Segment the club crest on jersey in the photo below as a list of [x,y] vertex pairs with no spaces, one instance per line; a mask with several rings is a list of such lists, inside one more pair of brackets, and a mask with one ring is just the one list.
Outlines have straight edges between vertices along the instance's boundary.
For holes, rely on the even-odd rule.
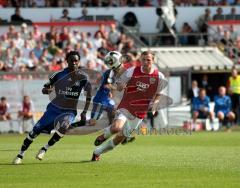
[[75,86],[80,86],[80,82],[75,82]]
[[156,79],[154,78],[150,78],[149,80],[150,84],[154,84],[156,81]]
[[136,82],[137,90],[140,91],[145,91],[149,88],[149,84],[144,83],[139,81]]

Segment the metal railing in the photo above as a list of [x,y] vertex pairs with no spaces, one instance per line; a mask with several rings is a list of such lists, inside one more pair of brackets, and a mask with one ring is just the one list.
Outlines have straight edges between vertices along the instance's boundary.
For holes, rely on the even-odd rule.
[[142,33],[138,36],[140,37],[145,41],[145,45],[153,47],[158,46],[197,46],[204,46],[208,44],[207,37],[208,39],[208,33],[176,33],[176,38],[171,35],[173,34],[167,33]]

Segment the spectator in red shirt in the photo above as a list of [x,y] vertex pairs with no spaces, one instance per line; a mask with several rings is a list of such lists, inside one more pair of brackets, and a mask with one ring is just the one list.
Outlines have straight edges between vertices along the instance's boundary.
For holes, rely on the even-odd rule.
[[12,120],[11,119],[11,114],[9,113],[9,109],[10,105],[9,104],[7,101],[6,97],[1,97],[0,106],[0,121]]
[[34,109],[33,102],[31,101],[29,96],[25,95],[23,98],[22,104],[22,108],[18,113],[18,117],[22,119],[29,119],[33,118],[33,113]]

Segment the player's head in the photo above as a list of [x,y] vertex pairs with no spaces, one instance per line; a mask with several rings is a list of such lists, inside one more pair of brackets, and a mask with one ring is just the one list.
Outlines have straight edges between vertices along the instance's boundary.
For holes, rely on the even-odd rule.
[[6,102],[6,97],[1,97],[1,103],[5,104]]
[[154,56],[155,56],[153,52],[149,51],[145,51],[141,53],[141,60],[142,66],[151,67],[152,65],[153,63],[154,65]]
[[121,63],[122,54],[119,52],[115,51],[112,51],[108,52],[104,58],[104,63],[111,69],[115,69],[121,66],[122,62]]
[[73,71],[78,69],[78,68],[80,61],[80,54],[76,51],[69,51],[71,52],[67,53],[66,58],[66,60],[68,64],[68,68]]

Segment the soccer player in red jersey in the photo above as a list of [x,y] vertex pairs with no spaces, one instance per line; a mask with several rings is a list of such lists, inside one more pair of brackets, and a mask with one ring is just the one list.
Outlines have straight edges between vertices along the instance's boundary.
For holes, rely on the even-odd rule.
[[[166,82],[163,74],[159,72],[157,68],[155,68],[154,63],[154,54],[150,51],[144,51],[141,55],[141,66],[136,67],[132,67],[128,69],[123,73],[118,82],[117,86],[119,91],[124,90],[124,94],[123,95],[120,103],[118,106],[114,121],[110,126],[104,129],[103,134],[97,137],[94,144],[98,147],[93,151],[92,161],[96,161],[100,159],[100,155],[114,148],[124,140],[131,137],[131,133],[136,129],[147,114],[148,111],[152,111],[154,114],[160,100],[160,94],[162,90],[166,85]],[[109,138],[116,133],[115,137],[114,137],[105,142]]]

